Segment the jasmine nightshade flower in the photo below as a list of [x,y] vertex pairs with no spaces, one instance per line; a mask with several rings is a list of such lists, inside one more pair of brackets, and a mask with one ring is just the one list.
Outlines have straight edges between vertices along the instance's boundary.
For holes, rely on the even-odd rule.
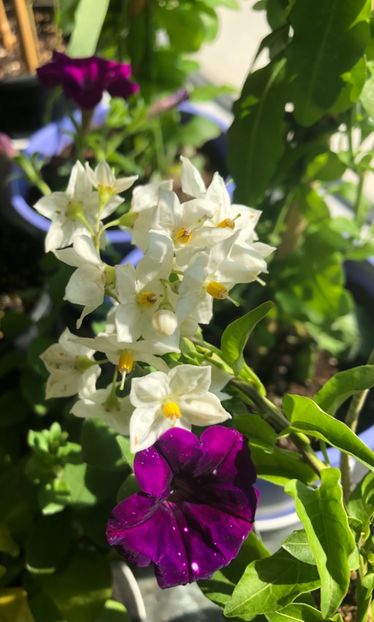
[[114,268],[102,262],[101,258],[94,246],[92,239],[87,236],[82,236],[74,239],[73,248],[65,248],[54,252],[58,259],[69,265],[77,268],[70,278],[66,287],[64,299],[76,304],[83,305],[83,310],[80,317],[77,322],[77,328],[79,328],[85,316],[92,312],[103,303],[105,291],[107,287],[114,287],[115,272]]
[[138,176],[123,177],[116,179],[108,163],[101,161],[93,171],[87,162],[85,168],[87,176],[93,186],[97,189],[100,202],[100,217],[103,219],[110,215],[124,200],[118,195],[131,187],[138,177]]
[[218,398],[209,390],[211,383],[211,366],[198,366],[185,364],[174,367],[167,373],[160,371],[153,372],[143,377],[133,379],[131,384],[130,401],[135,408],[130,421],[130,447],[133,452],[141,451],[152,445],[167,429],[176,427],[190,430],[192,425],[205,426],[220,423],[232,417],[222,406]]
[[154,212],[157,207],[159,200],[161,191],[171,191],[173,186],[172,180],[162,181],[162,182],[146,184],[137,186],[132,193],[131,209],[128,214],[131,223],[129,227],[132,232],[132,239],[134,244],[143,250],[147,249],[148,241],[148,235],[150,230]]
[[139,86],[130,80],[131,74],[131,65],[108,60],[94,56],[85,58],[71,58],[65,54],[54,51],[52,61],[37,69],[38,76],[43,85],[49,87],[62,86],[65,96],[74,100],[81,108],[92,109],[99,103],[102,98],[104,90],[108,91],[112,96],[127,99],[139,90]]
[[93,358],[95,350],[81,344],[77,344],[72,340],[74,337],[67,328],[60,337],[58,344],[54,344],[45,350],[40,357],[50,374],[46,387],[46,398],[65,397],[77,394],[93,393],[95,390],[96,381],[101,371]]
[[107,538],[110,545],[114,546],[126,560],[144,568],[153,563],[159,587],[166,588],[208,578],[216,571],[229,563],[236,557],[243,542],[252,529],[257,501],[254,485],[256,475],[245,438],[238,431],[220,426],[212,426],[202,433],[200,440],[191,432],[180,429],[172,429],[164,433],[152,447],[138,453],[135,457],[134,471],[141,491],[120,502],[114,509],[107,526]]
[[100,418],[114,430],[120,434],[128,436],[129,432],[129,422],[132,409],[128,396],[124,397],[120,397],[113,393],[112,384],[106,388],[97,390],[92,393],[88,393],[74,404],[70,412],[76,416],[87,419],[94,417]]
[[74,238],[80,235],[88,234],[89,228],[93,228],[98,210],[98,194],[92,191],[92,185],[82,164],[77,160],[71,172],[66,192],[54,192],[41,198],[34,206],[39,213],[52,221],[45,240],[45,252],[68,246],[73,242]]

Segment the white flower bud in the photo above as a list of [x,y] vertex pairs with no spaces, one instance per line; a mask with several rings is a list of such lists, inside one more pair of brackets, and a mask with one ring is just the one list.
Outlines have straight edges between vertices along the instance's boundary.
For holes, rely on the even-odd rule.
[[172,335],[175,331],[178,323],[177,318],[174,312],[170,310],[166,309],[159,309],[152,317],[152,324],[154,329],[160,334],[168,336]]

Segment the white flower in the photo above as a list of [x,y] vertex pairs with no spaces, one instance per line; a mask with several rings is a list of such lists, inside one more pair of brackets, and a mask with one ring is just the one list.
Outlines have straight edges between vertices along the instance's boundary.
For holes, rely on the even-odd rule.
[[41,198],[34,206],[38,212],[52,221],[45,240],[45,252],[70,245],[76,236],[84,234],[95,224],[95,220],[98,209],[98,194],[92,191],[92,187],[84,168],[80,162],[76,162],[72,169],[66,192],[55,192]]
[[160,309],[154,313],[152,317],[152,325],[155,331],[162,335],[170,336],[174,334],[176,330],[178,325],[178,321],[175,313],[169,309]]
[[181,365],[172,369],[168,374],[158,371],[141,378],[134,378],[131,385],[130,400],[135,409],[130,420],[130,444],[132,452],[137,452],[150,446],[168,429],[175,426],[190,430],[192,425],[204,426],[219,423],[231,417],[229,413],[222,407],[218,398],[209,391],[211,380],[211,366],[197,367],[193,365]]
[[171,191],[173,184],[172,180],[168,180],[161,182],[137,186],[132,193],[132,199],[130,213],[135,219],[132,230],[132,239],[134,244],[143,250],[147,249],[148,243],[148,233],[152,229],[151,224],[153,218],[153,214],[157,206],[161,191]]
[[212,315],[212,299],[223,299],[228,298],[230,289],[237,283],[248,283],[254,281],[260,272],[267,272],[267,265],[264,258],[274,249],[270,246],[258,242],[248,244],[240,240],[239,232],[214,246],[209,252],[199,253],[185,273],[180,288],[177,306],[177,314],[179,321],[183,321],[193,313],[200,323],[208,323]]
[[99,389],[92,393],[87,395],[76,402],[73,406],[70,412],[79,417],[88,419],[89,418],[97,417],[101,419],[117,432],[125,436],[129,436],[129,422],[132,409],[128,396],[124,397],[120,397],[112,392],[112,386],[110,385],[105,389]]
[[95,248],[92,239],[87,236],[81,236],[73,241],[73,248],[68,248],[55,251],[56,257],[68,265],[78,268],[72,275],[66,287],[64,299],[76,304],[83,305],[83,310],[80,317],[77,322],[77,327],[80,327],[84,317],[101,305],[103,301],[106,287],[112,285],[115,277],[114,269],[103,262]]
[[125,376],[132,372],[135,362],[138,361],[145,363],[159,370],[164,371],[168,369],[167,364],[159,357],[166,352],[156,344],[145,340],[135,342],[122,340],[119,340],[117,334],[108,333],[110,334],[101,333],[93,338],[87,338],[75,337],[75,342],[84,346],[93,348],[97,351],[104,353],[110,362],[117,366],[124,380]]
[[152,323],[152,317],[162,303],[165,303],[165,295],[168,303],[172,304],[175,298],[167,283],[172,267],[173,249],[171,240],[161,232],[151,231],[149,235],[149,245],[143,258],[135,269],[130,263],[116,267],[116,284],[119,302],[115,310],[115,318],[118,335],[121,340],[135,340],[142,336],[146,339],[152,339],[161,337],[155,333]]
[[160,190],[159,200],[156,208],[153,213],[153,218],[151,222],[151,228],[164,232],[170,237],[173,243],[177,266],[185,266],[188,262],[191,256],[198,250],[207,245],[198,239],[197,234],[212,213],[212,207],[208,201],[188,201],[181,203],[174,192]]
[[182,166],[181,183],[182,189],[184,193],[193,197],[204,197],[206,193],[206,187],[201,175],[197,168],[192,164],[188,158],[181,156]]
[[123,192],[133,185],[133,183],[137,180],[138,176],[123,177],[116,179],[110,167],[107,163],[102,161],[96,167],[93,171],[87,162],[85,166],[87,176],[91,183],[98,191],[102,208],[100,217],[105,218],[111,214],[123,201],[122,197],[118,196],[118,194]]
[[87,392],[90,393],[94,392],[96,381],[101,372],[100,368],[95,362],[93,358],[95,350],[71,341],[74,337],[67,328],[60,337],[59,342],[49,347],[40,357],[50,373],[46,387],[46,396],[48,400],[50,398],[70,396],[79,393],[83,395]]

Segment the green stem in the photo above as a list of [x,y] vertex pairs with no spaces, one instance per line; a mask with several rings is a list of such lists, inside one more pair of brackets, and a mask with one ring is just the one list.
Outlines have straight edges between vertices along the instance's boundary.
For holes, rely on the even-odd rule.
[[22,155],[18,155],[13,158],[16,163],[22,170],[30,182],[37,187],[44,196],[51,194],[51,191],[49,187],[43,179],[35,167],[31,160],[26,157]]
[[[354,432],[356,432],[361,412],[370,389],[365,389],[354,396],[351,400],[345,419],[345,424]],[[351,470],[349,462],[349,456],[345,453],[341,453],[340,464],[342,485],[344,502],[347,503],[349,499],[352,487],[351,474]],[[372,351],[369,357],[368,362],[369,365],[374,363],[374,351]]]
[[[251,402],[255,405],[260,414],[272,425],[277,432],[281,432],[289,427],[290,423],[280,409],[276,406],[267,398],[259,394],[255,388],[250,385],[236,379],[232,379],[231,383],[249,397]],[[312,468],[319,477],[322,470],[326,467],[319,459],[311,448],[309,440],[305,435],[295,432],[291,432],[290,437],[293,442],[300,451],[306,461]]]
[[166,164],[165,151],[161,123],[159,119],[156,119],[153,125],[153,131],[155,143],[155,149],[157,164],[157,170],[162,173],[166,170]]

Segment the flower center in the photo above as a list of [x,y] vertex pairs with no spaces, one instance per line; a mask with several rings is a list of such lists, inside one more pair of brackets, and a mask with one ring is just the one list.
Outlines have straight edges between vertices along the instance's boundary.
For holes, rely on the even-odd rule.
[[138,294],[137,299],[138,304],[140,304],[140,305],[148,308],[153,306],[157,301],[158,297],[156,293],[155,292],[147,291],[142,291],[142,292]]
[[219,228],[227,228],[234,229],[235,227],[235,223],[232,219],[228,218],[226,218],[217,224],[218,229]]
[[67,216],[73,220],[79,220],[80,218],[84,213],[84,209],[83,205],[81,201],[73,200],[68,203],[67,214]]
[[119,371],[121,374],[125,374],[130,373],[133,369],[134,363],[134,359],[133,355],[131,351],[123,350],[120,354],[118,367]]
[[191,241],[192,237],[192,232],[184,227],[180,227],[175,233],[174,237],[176,241],[177,241],[182,244],[187,244]]
[[172,401],[167,401],[163,403],[162,408],[162,412],[163,416],[171,420],[175,420],[181,418],[181,412],[179,407],[177,403]]
[[228,294],[228,290],[225,286],[218,282],[214,281],[210,281],[205,285],[205,289],[209,295],[216,299],[223,299],[227,298]]

